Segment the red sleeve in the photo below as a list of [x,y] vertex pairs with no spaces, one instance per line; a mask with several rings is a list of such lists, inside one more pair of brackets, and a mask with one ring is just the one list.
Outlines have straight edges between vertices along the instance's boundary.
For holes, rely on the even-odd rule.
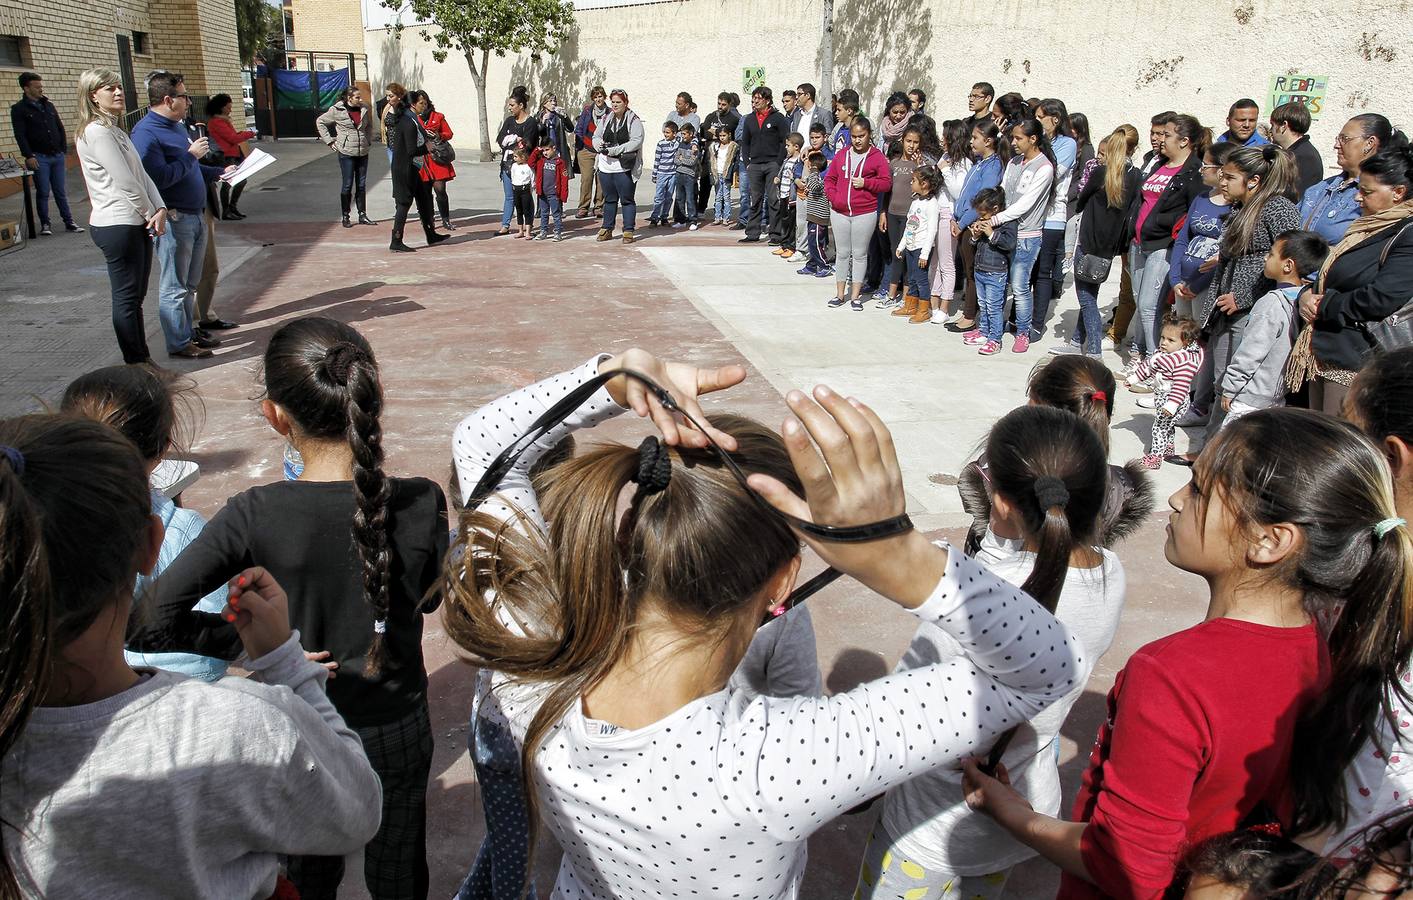
[[832,204],[842,204],[842,199],[836,200],[836,196],[840,190],[839,185],[842,177],[840,173],[843,165],[843,159],[848,153],[847,152],[837,154],[828,166],[824,178],[824,192]]
[[212,117],[208,123],[208,131],[221,150],[228,155],[233,155],[238,149],[238,144],[254,136],[252,132],[242,132],[237,134],[230,122],[220,117]]
[[557,169],[557,175],[559,199],[563,203],[568,201],[569,185],[569,166],[562,161],[560,166]]
[[447,122],[446,117],[438,113],[437,133],[445,140],[451,140],[454,135]]
[[1173,677],[1174,670],[1141,651],[1125,665],[1123,689],[1116,707],[1108,757],[1103,763],[1102,779],[1094,809],[1080,842],[1086,868],[1101,891],[1119,900],[1160,898],[1171,881],[1185,843],[1190,801],[1195,781],[1204,766],[1210,741],[1208,722],[1196,697]]

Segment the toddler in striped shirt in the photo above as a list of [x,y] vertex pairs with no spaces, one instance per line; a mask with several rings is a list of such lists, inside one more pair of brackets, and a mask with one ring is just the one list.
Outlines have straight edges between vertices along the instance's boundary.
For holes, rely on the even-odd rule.
[[[1200,329],[1195,320],[1170,313],[1164,317],[1158,353],[1137,365],[1126,381],[1130,391],[1141,390],[1145,383],[1152,383],[1152,407],[1155,413],[1151,440],[1148,452],[1143,458],[1144,467],[1157,470],[1174,449],[1175,421],[1190,408],[1192,383],[1203,363],[1204,351],[1198,341]],[[1140,405],[1149,405],[1140,400]]]

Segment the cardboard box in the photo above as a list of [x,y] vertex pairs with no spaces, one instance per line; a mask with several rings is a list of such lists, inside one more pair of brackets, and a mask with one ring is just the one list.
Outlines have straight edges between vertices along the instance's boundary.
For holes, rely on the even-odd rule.
[[20,244],[23,240],[20,229],[20,223],[11,221],[9,222],[0,221],[0,250],[6,249]]

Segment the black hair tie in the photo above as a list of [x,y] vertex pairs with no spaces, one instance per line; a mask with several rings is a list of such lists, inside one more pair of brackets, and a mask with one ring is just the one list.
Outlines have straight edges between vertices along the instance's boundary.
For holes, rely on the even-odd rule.
[[1066,486],[1062,480],[1053,476],[1041,476],[1035,480],[1033,489],[1042,510],[1047,511],[1052,508],[1057,507],[1063,508],[1067,505],[1070,495]]
[[638,468],[631,480],[639,485],[639,493],[644,496],[649,496],[665,490],[671,479],[671,460],[668,449],[656,436],[648,436],[641,442],[638,449],[639,457]]
[[359,347],[349,341],[340,341],[331,345],[326,351],[324,358],[324,366],[330,377],[337,384],[344,387],[347,383],[354,363],[366,358],[367,354]]

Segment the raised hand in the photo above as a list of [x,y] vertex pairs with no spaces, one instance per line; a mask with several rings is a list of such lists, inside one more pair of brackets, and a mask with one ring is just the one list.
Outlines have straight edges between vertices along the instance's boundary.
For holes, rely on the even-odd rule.
[[286,594],[270,573],[259,566],[246,569],[230,582],[228,602],[222,616],[234,625],[250,658],[254,660],[282,646],[291,635]]
[[666,388],[678,405],[707,429],[706,434],[697,430],[676,413],[664,408],[654,395],[639,381],[623,376],[615,377],[605,387],[616,402],[653,421],[667,444],[696,448],[709,446],[708,436],[726,450],[736,450],[736,440],[728,434],[711,427],[698,402],[700,396],[732,387],[746,379],[746,370],[738,364],[715,368],[699,368],[690,364],[664,361],[646,351],[634,348],[601,364],[600,371],[624,368],[640,372]]

